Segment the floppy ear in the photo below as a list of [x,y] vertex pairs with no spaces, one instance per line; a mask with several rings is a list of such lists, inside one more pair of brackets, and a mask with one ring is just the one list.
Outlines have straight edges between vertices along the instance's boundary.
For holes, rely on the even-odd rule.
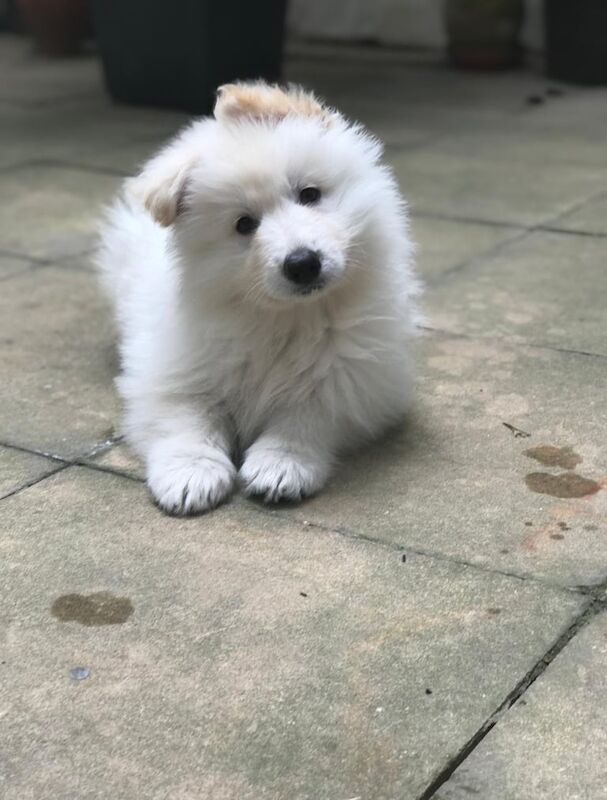
[[174,223],[180,211],[186,187],[188,174],[196,159],[184,144],[178,140],[167,147],[147,163],[139,175],[127,181],[127,191],[141,202],[159,224],[166,227]]
[[248,118],[270,122],[278,122],[288,116],[318,117],[327,125],[338,113],[325,106],[311,93],[298,86],[289,86],[284,88],[258,81],[254,82],[228,84],[218,87],[214,115],[219,122],[226,122]]

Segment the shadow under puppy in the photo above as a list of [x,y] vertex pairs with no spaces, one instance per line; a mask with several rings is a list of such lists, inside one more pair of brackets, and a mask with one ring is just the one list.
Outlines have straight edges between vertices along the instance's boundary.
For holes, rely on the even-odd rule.
[[[211,509],[229,496],[238,479],[247,494],[260,495],[267,501],[298,500],[322,488],[340,452],[382,432],[402,416],[411,400],[411,372],[406,345],[418,322],[415,300],[420,288],[413,274],[404,203],[390,171],[381,163],[381,145],[361,128],[299,88],[282,89],[262,83],[225,85],[219,91],[213,117],[195,121],[146,164],[138,176],[128,181],[103,225],[97,261],[105,287],[112,299],[120,334],[121,374],[116,382],[125,404],[124,430],[128,442],[145,461],[149,489],[158,505],[168,513],[187,514]],[[239,470],[233,461],[236,450],[243,453]]]

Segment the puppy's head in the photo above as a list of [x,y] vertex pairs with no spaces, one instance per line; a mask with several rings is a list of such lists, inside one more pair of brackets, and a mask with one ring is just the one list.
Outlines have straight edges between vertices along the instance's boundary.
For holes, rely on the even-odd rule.
[[160,225],[171,226],[182,263],[199,281],[220,283],[235,297],[246,298],[262,305],[312,302],[356,277],[382,190],[394,191],[392,183],[379,163],[380,145],[360,128],[347,123],[339,114],[299,88],[284,89],[262,83],[232,84],[220,88],[213,118],[196,122],[146,165],[141,174],[130,182],[130,190],[137,195]]

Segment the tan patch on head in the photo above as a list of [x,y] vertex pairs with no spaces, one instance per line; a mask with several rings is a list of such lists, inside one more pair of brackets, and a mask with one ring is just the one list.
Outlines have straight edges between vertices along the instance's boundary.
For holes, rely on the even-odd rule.
[[313,94],[304,90],[300,87],[291,87],[287,89],[261,82],[245,83],[229,84],[219,87],[214,113],[217,120],[226,121],[246,118],[273,121],[279,121],[288,116],[301,116],[310,118],[319,118],[328,124],[335,113],[322,105]]

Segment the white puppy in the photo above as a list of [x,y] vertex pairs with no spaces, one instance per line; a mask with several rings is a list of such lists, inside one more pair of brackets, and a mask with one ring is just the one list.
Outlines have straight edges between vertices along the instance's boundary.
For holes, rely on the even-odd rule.
[[378,434],[400,419],[410,402],[411,388],[407,341],[418,323],[414,299],[420,290],[411,268],[412,246],[408,237],[404,204],[390,171],[380,163],[381,145],[367,133],[304,91],[257,83],[224,86],[219,92],[214,117],[194,122],[146,164],[140,174],[126,183],[124,195],[110,210],[97,261],[114,303],[121,336],[122,375],[116,381],[126,406],[125,429],[127,440],[145,461],[149,488],[158,505],[169,513],[186,514],[211,509],[229,496],[238,478],[247,494],[264,496],[265,501],[298,500],[322,488],[340,451]]

